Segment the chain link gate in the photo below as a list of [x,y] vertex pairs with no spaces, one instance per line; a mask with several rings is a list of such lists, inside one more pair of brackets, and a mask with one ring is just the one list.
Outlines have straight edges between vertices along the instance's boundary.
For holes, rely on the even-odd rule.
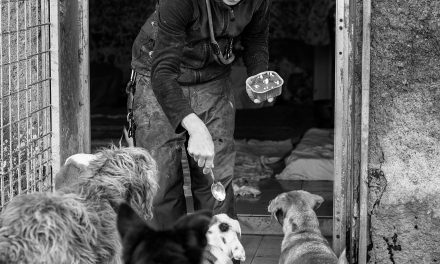
[[51,89],[60,89],[51,85],[51,50],[59,46],[51,44],[50,39],[51,34],[50,7],[53,6],[52,0],[0,0],[0,25],[1,37],[0,64],[1,62],[0,77],[1,90],[0,99],[0,140],[1,144],[0,163],[1,168],[0,181],[0,210],[13,197],[22,193],[41,191],[47,191],[52,189],[52,153],[53,137],[59,136],[52,133],[51,101]]

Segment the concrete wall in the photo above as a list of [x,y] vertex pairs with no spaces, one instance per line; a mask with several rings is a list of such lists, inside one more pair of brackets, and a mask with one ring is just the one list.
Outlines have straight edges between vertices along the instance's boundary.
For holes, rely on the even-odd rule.
[[370,118],[370,148],[369,175],[370,195],[369,208],[371,215],[371,243],[369,247],[369,255],[370,263],[440,263],[440,21],[440,0],[390,0],[388,1],[372,1],[372,32]]

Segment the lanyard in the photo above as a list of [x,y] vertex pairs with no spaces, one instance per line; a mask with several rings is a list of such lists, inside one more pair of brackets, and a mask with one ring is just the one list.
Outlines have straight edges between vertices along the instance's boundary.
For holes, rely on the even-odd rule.
[[220,49],[220,47],[217,41],[215,40],[213,26],[211,10],[210,0],[206,0],[208,19],[210,34],[210,44],[212,49],[214,53],[214,56],[217,62],[221,64],[226,65],[230,64],[234,61],[235,57],[232,53],[232,49],[233,39],[231,38],[228,48],[227,56],[225,57],[222,53]]

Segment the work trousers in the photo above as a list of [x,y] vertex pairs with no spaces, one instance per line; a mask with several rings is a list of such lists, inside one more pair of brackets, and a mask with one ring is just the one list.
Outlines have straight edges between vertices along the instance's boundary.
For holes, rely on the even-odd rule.
[[202,170],[187,152],[187,146],[188,136],[187,132],[175,133],[157,100],[152,89],[150,77],[138,75],[133,105],[135,122],[137,126],[135,137],[137,146],[147,149],[155,159],[157,163],[159,176],[159,190],[153,202],[153,218],[149,223],[159,229],[169,228],[178,218],[186,213],[186,205],[183,187],[184,183],[181,160],[183,155],[187,155],[190,169],[191,189],[195,210],[206,209],[212,210],[214,214],[225,213],[236,219],[235,204],[232,183],[235,158],[234,142],[233,138],[235,122],[235,111],[233,93],[229,77],[201,84],[181,87],[191,106],[194,111],[206,125],[212,137],[215,146],[214,173],[216,180],[220,181],[226,188],[226,199],[221,202],[216,201],[211,194],[210,187],[213,179],[208,175],[203,174]]

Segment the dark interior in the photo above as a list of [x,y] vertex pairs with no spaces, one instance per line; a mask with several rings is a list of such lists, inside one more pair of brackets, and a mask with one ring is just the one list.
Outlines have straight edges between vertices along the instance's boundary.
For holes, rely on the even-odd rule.
[[[237,43],[235,52],[238,58],[234,66],[233,84],[236,88],[236,118],[235,139],[241,143],[236,146],[241,153],[236,163],[236,178],[242,170],[249,174],[257,171],[257,167],[240,170],[241,162],[248,162],[253,159],[257,162],[264,156],[269,154],[280,159],[267,165],[263,170],[268,176],[253,183],[245,179],[236,183],[252,185],[262,191],[259,196],[241,196],[237,198],[237,206],[239,214],[260,215],[267,214],[266,210],[268,202],[281,192],[297,189],[302,189],[322,195],[326,201],[317,212],[319,216],[332,218],[332,198],[333,182],[326,180],[277,180],[275,175],[283,170],[286,165],[284,160],[297,145],[310,128],[333,129],[334,125],[334,22],[335,2],[330,0],[315,1],[297,0],[275,0],[271,10],[270,43],[270,70],[277,71],[284,80],[283,92],[273,104],[254,105],[244,94],[244,69],[240,60],[240,47]],[[105,1],[90,0],[90,16],[91,92],[92,136],[92,149],[107,145],[111,142],[118,144],[126,117],[126,103],[125,86],[129,78],[131,46],[141,26],[154,8],[154,1],[109,0]],[[289,143],[290,149],[280,145],[279,151],[273,148],[267,152],[259,152],[262,147],[246,146],[249,139],[256,142],[271,141]]]

